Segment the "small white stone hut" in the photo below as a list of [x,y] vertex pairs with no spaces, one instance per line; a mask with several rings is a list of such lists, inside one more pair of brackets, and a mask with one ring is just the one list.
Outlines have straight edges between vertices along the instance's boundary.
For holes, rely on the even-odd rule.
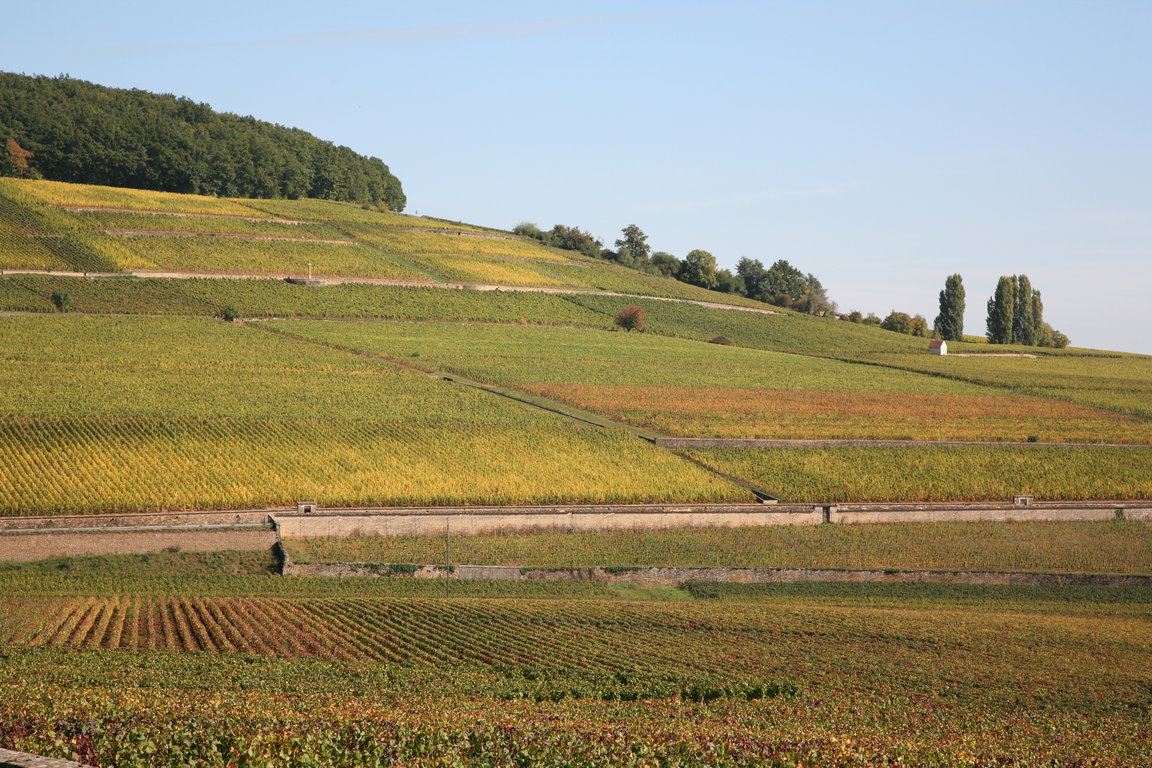
[[945,340],[931,340],[928,350],[929,353],[942,356],[947,354],[947,344]]

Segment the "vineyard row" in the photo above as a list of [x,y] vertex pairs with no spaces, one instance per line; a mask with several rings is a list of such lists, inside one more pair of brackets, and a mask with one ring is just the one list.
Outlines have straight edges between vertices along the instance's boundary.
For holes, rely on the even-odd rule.
[[[695,661],[684,651],[694,640],[705,642],[717,632],[706,617],[634,608],[588,606],[578,611],[491,601],[461,604],[438,601],[345,598],[313,599],[130,596],[90,597],[12,598],[0,603],[0,646],[121,649],[136,652],[166,650],[423,664],[436,666],[464,664],[545,667],[579,658],[586,669],[654,669],[669,665],[713,671],[716,662]],[[735,627],[743,637],[749,628]]]

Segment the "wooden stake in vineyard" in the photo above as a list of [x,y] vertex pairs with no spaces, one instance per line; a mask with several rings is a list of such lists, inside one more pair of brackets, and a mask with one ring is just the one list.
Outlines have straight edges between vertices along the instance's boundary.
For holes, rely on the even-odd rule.
[[446,598],[450,597],[450,576],[451,572],[450,549],[450,516],[446,514],[445,519],[446,543],[445,581],[446,593]]

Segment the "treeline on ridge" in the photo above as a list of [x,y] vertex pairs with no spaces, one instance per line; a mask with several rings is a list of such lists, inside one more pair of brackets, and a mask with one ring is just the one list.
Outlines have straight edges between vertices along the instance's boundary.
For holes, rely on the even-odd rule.
[[817,315],[834,313],[836,306],[814,274],[804,273],[782,258],[766,268],[758,259],[741,258],[735,271],[718,267],[716,259],[710,252],[700,249],[691,250],[682,259],[662,251],[652,252],[645,233],[636,225],[629,225],[622,229],[620,238],[615,241],[615,250],[606,247],[591,234],[578,228],[557,224],[550,230],[543,230],[532,222],[522,221],[513,227],[514,234],[532,238],[548,246],[579,252],[589,257],[603,259],[649,274],[673,278],[681,282],[722,293],[728,293]]
[[400,182],[381,159],[364,156],[300,130],[232,114],[215,112],[210,106],[172,95],[110,88],[63,76],[50,77],[0,73],[0,174],[68,182],[217,196],[255,198],[317,198],[370,204],[401,212],[407,202]]

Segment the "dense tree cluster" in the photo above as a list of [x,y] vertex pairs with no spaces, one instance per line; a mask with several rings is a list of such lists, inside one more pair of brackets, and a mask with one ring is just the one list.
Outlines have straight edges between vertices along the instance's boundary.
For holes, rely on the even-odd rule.
[[893,310],[879,325],[883,329],[914,336],[928,337],[928,328],[926,319],[921,315],[911,316],[905,313]]
[[578,227],[570,227],[558,224],[548,231],[541,230],[536,224],[529,222],[520,222],[512,230],[515,234],[535,239],[547,246],[567,250],[576,251],[593,258],[602,258],[602,244],[589,233],[582,230]]
[[829,300],[820,281],[811,273],[805,274],[785,260],[778,260],[766,269],[759,260],[742,258],[737,266],[737,275],[743,283],[746,294],[751,298],[816,314],[835,309],[835,304]]
[[1039,291],[1033,289],[1027,275],[1001,276],[994,293],[987,303],[986,335],[990,343],[1005,344],[1015,343],[1030,346],[1042,346],[1062,348],[1068,345],[1069,339],[1062,333],[1054,329],[1043,320],[1043,307]]
[[741,258],[735,273],[718,267],[716,259],[710,252],[700,249],[689,251],[682,260],[664,251],[651,252],[645,233],[636,225],[628,225],[614,243],[616,250],[605,248],[601,242],[577,227],[557,225],[546,232],[532,222],[521,222],[512,229],[515,234],[532,238],[550,246],[580,252],[587,256],[607,260],[651,274],[674,278],[680,281],[718,292],[735,294],[815,314],[822,314],[835,309],[835,303],[830,300],[819,280],[812,273],[806,274],[780,259],[767,268],[758,260]]
[[61,181],[209,195],[260,198],[317,198],[367,203],[401,211],[407,202],[401,185],[383,161],[319,139],[306,132],[231,114],[216,113],[207,105],[169,95],[108,88],[64,76],[53,78],[0,73],[0,142],[6,143],[0,174],[44,178]]

